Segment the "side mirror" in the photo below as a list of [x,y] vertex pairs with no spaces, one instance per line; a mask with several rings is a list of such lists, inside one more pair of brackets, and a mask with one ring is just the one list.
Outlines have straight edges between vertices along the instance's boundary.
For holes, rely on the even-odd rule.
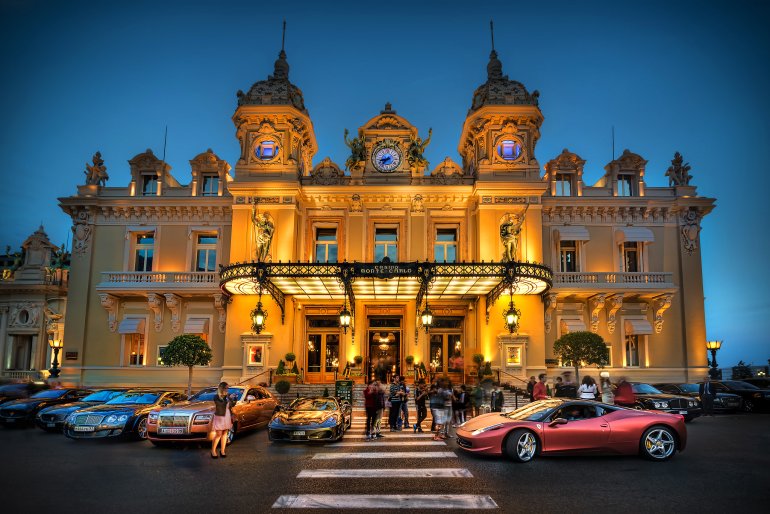
[[561,418],[556,418],[549,423],[549,427],[554,427],[560,425],[564,425],[568,423],[567,419]]
[[246,398],[246,402],[249,403],[256,400],[256,397],[252,395],[247,395]]

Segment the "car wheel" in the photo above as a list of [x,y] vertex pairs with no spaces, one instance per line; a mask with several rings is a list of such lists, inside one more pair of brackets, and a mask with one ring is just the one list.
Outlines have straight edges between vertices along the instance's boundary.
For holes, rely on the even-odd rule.
[[531,431],[523,429],[519,429],[513,431],[507,438],[505,442],[505,452],[507,456],[516,462],[528,462],[534,458],[538,449],[538,442],[535,436]]
[[746,412],[753,412],[754,410],[754,405],[753,401],[749,400],[744,400],[743,405],[743,411]]
[[234,439],[235,439],[237,431],[237,424],[233,423],[227,434],[227,444],[231,444]]
[[647,458],[654,461],[664,461],[669,459],[676,453],[677,445],[676,436],[671,428],[662,426],[655,426],[646,430],[642,437],[640,445],[642,454]]
[[137,439],[142,440],[147,440],[147,416],[140,418],[135,427],[135,435]]

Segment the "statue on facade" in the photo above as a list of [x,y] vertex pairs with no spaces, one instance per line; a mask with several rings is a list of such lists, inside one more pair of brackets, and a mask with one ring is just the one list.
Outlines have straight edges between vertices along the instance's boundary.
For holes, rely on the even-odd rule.
[[410,137],[410,141],[407,153],[407,161],[412,169],[424,168],[428,166],[428,162],[424,157],[425,150],[431,140],[432,134],[432,128],[429,128],[428,137],[424,140],[418,136],[414,137]]
[[252,212],[252,222],[254,230],[255,252],[255,257],[258,262],[266,262],[268,258],[272,239],[275,230],[273,219],[269,213],[259,213],[254,205]]
[[688,163],[683,163],[683,156],[678,152],[676,152],[673,160],[671,161],[672,165],[667,170],[666,174],[669,178],[669,186],[687,186],[692,178],[692,176],[688,173],[691,167]]
[[508,213],[503,216],[500,227],[500,237],[504,247],[503,258],[503,262],[513,262],[516,258],[518,244],[518,240],[522,226],[525,220],[526,212],[529,206],[529,202],[522,213]]
[[345,144],[351,149],[351,154],[346,161],[345,164],[346,169],[351,169],[357,166],[361,162],[366,160],[366,150],[363,136],[350,139],[348,137],[349,133],[348,129],[345,129],[344,134],[344,138]]
[[109,177],[106,171],[106,167],[99,151],[97,151],[92,158],[92,164],[85,163],[86,169],[84,172],[86,176],[86,185],[96,185],[105,186]]

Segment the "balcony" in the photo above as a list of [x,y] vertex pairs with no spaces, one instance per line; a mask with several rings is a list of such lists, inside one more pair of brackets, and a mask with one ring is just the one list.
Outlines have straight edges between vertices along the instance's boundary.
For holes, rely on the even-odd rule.
[[219,272],[121,272],[109,271],[101,273],[102,279],[95,289],[100,292],[106,292],[114,294],[144,292],[173,292],[202,293],[207,294],[219,292]]
[[673,282],[673,273],[669,272],[564,272],[562,273],[554,273],[553,280],[553,291],[559,293],[578,293],[583,292],[590,293],[602,291],[607,292],[624,292],[645,294],[650,293],[657,294],[676,291],[677,287]]

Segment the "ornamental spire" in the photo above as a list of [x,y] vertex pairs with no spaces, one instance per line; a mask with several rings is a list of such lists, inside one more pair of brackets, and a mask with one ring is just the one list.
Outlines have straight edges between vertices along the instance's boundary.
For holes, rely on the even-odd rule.
[[282,39],[282,43],[281,50],[279,54],[279,58],[275,61],[273,78],[288,80],[289,68],[288,62],[286,61],[285,45],[286,21],[284,19],[283,24]]
[[503,78],[502,71],[502,65],[501,61],[497,58],[497,54],[495,50],[494,43],[494,33],[493,20],[490,20],[491,47],[490,60],[487,66],[488,80],[501,79]]

